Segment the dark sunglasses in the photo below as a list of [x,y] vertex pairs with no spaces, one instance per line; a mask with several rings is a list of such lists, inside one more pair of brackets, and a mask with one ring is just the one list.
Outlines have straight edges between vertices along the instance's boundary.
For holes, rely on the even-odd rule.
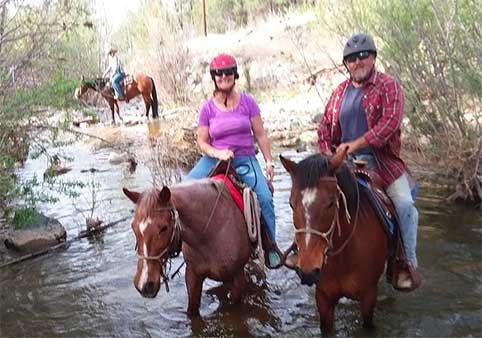
[[223,74],[227,76],[229,76],[235,74],[235,70],[233,69],[218,69],[214,71],[214,75],[218,76],[222,76]]
[[369,57],[370,53],[369,51],[362,51],[357,53],[356,53],[346,56],[344,60],[349,63],[352,63],[356,61],[356,59],[363,60],[367,59]]

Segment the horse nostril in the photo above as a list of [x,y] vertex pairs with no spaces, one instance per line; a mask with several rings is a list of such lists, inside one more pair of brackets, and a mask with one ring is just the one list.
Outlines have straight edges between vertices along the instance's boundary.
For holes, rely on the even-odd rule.
[[317,268],[307,273],[304,272],[298,269],[297,273],[301,280],[301,284],[311,286],[318,281],[321,272],[320,268]]
[[151,298],[155,297],[156,293],[156,291],[155,286],[153,282],[148,282],[143,286],[142,291],[143,296]]

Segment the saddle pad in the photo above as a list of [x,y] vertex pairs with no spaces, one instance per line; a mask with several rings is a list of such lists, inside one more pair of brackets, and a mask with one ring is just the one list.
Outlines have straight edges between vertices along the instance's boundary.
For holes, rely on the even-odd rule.
[[231,196],[242,212],[244,212],[244,206],[243,197],[234,185],[230,179],[226,175],[222,174],[219,174],[214,176],[210,177],[211,179],[224,181],[227,188],[230,193]]
[[392,237],[396,233],[396,229],[397,223],[395,217],[390,213],[388,209],[384,208],[382,203],[379,198],[372,189],[370,185],[363,179],[357,176],[357,181],[360,186],[366,189],[369,193],[369,195],[373,205],[375,206],[377,212],[387,228],[387,229]]

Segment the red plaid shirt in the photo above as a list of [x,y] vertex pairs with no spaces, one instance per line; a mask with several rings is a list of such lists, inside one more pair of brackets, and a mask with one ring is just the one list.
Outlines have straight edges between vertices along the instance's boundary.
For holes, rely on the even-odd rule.
[[[403,174],[407,169],[400,157],[401,139],[401,125],[404,107],[404,97],[402,87],[393,77],[375,70],[363,87],[362,106],[367,120],[368,130],[363,136],[370,146],[376,160],[379,173],[387,187]],[[320,151],[331,150],[341,143],[341,130],[339,122],[339,115],[344,93],[351,80],[349,79],[339,85],[332,94],[326,106],[318,131]]]

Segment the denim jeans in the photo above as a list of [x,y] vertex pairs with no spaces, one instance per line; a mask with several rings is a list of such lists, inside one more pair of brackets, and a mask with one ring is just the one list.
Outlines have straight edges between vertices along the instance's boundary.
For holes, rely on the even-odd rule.
[[[258,161],[254,155],[250,156],[243,156],[235,157],[231,163],[236,170],[241,180],[251,188],[257,195],[261,210],[262,216],[267,226],[268,234],[273,241],[275,241],[276,235],[276,231],[274,205],[272,196]],[[205,178],[216,164],[218,159],[204,155],[189,173],[186,177],[186,179],[196,179]]]
[[119,83],[121,81],[125,78],[125,74],[121,72],[119,72],[115,74],[114,75],[112,78],[112,86],[117,96],[117,97],[122,96],[123,96],[123,94],[120,86]]
[[[386,192],[392,201],[397,212],[400,224],[400,228],[403,240],[406,255],[414,267],[418,266],[416,254],[417,233],[418,225],[418,212],[414,205],[414,201],[410,188],[407,173],[405,173],[394,181],[391,185],[387,187]],[[373,155],[358,155],[356,158],[360,160],[364,160],[368,162],[368,167],[376,170],[376,162]]]

